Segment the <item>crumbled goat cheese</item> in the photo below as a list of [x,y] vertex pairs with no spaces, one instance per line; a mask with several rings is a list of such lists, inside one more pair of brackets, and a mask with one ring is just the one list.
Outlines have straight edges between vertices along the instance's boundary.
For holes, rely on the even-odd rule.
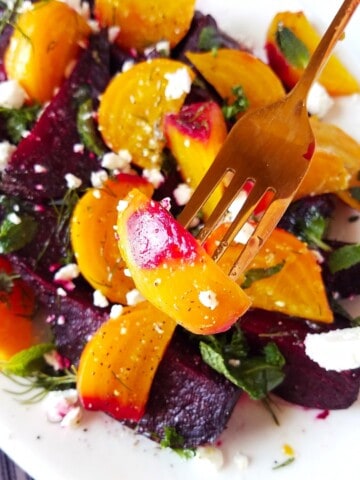
[[120,27],[118,26],[111,26],[108,30],[108,39],[109,43],[114,43],[116,39],[120,32]]
[[132,306],[136,305],[141,302],[145,300],[145,299],[137,289],[133,289],[126,293],[126,297],[127,305]]
[[59,423],[63,426],[73,426],[79,423],[82,412],[79,403],[78,393],[77,393],[76,389],[69,389],[61,391],[50,391],[44,401],[47,417],[50,422]]
[[109,304],[109,303],[106,297],[99,291],[101,290],[95,290],[93,293],[93,304],[98,307],[102,308],[106,308]]
[[34,167],[34,172],[37,173],[45,173],[49,170],[44,166],[39,164],[35,164]]
[[10,160],[12,155],[16,149],[16,146],[15,146],[11,144],[7,141],[4,141],[0,142],[0,171],[3,171],[7,166]]
[[164,177],[159,169],[154,168],[152,169],[144,169],[142,173],[142,176],[152,184],[155,188],[157,188],[165,181]]
[[108,179],[108,172],[107,174],[106,170],[99,170],[99,171],[91,173],[91,183],[93,187],[97,188],[101,188],[103,185]]
[[327,92],[327,91],[320,83],[316,82],[312,85],[307,98],[307,107],[308,111],[311,115],[315,115],[319,117],[319,118],[323,118],[328,112],[333,105],[334,101]]
[[119,317],[123,312],[124,307],[122,305],[118,304],[113,304],[110,311],[110,318],[114,319]]
[[72,190],[80,187],[82,183],[82,180],[71,173],[67,173],[64,177],[66,181],[67,187]]
[[222,452],[219,448],[212,446],[199,446],[196,451],[196,458],[206,463],[210,466],[219,470],[223,467],[224,463],[224,457]]
[[165,89],[165,97],[169,100],[178,99],[185,93],[189,93],[191,88],[192,81],[187,69],[185,67],[181,68],[172,73],[165,74],[165,78],[168,82]]
[[55,281],[70,281],[78,277],[80,273],[78,265],[75,263],[70,263],[62,267],[55,273],[54,278]]
[[75,144],[74,144],[73,148],[73,152],[76,153],[83,153],[85,148],[85,146],[83,144],[79,143]]
[[242,471],[248,468],[249,464],[249,457],[240,452],[236,452],[233,458],[234,463],[238,468],[238,469]]
[[324,369],[329,370],[341,371],[360,367],[360,326],[353,328],[349,328],[333,330],[328,332],[313,334],[307,334],[305,341],[305,350],[307,355]]
[[26,98],[26,93],[24,90],[16,80],[8,80],[0,83],[0,107],[19,109],[23,105]]
[[129,70],[133,67],[135,63],[134,60],[127,60],[123,63],[121,71],[124,72],[128,71]]
[[90,6],[88,2],[85,2],[81,0],[60,0],[64,3],[65,3],[82,16],[86,19],[90,19]]
[[214,310],[218,305],[218,301],[215,292],[214,292],[210,290],[205,290],[207,291],[201,291],[199,294],[199,299],[200,303],[211,310]]
[[119,200],[119,201],[116,208],[118,212],[122,212],[123,211],[128,207],[129,203],[128,201],[124,200]]
[[12,223],[16,225],[19,225],[21,222],[21,218],[14,212],[12,212],[7,215],[7,219]]
[[49,365],[56,371],[62,370],[70,367],[70,361],[61,355],[55,350],[50,351],[44,354],[44,358],[47,364]]
[[122,149],[117,154],[113,152],[109,152],[104,155],[101,163],[102,167],[106,168],[110,170],[114,170],[117,169],[123,171],[129,171],[131,160],[132,162],[132,156],[128,150]]
[[190,199],[193,192],[193,190],[190,186],[185,183],[181,183],[174,189],[173,194],[177,205],[182,206],[186,205]]

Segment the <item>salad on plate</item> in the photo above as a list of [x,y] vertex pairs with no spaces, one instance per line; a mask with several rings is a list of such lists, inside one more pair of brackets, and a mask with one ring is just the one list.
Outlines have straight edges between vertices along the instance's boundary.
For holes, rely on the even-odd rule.
[[[235,282],[226,275],[267,204],[266,196],[257,206],[254,215],[217,263],[210,258],[252,185],[246,183],[225,217],[201,247],[195,237],[227,186],[222,181],[187,231],[175,220],[217,154],[233,124],[248,110],[278,101],[296,84],[319,40],[321,31],[300,2],[264,6],[261,43],[254,44],[234,20],[234,29],[227,28],[220,5],[184,0],[173,5],[168,2],[96,0],[90,2],[53,0],[0,2],[0,250],[1,297],[0,340],[0,372],[7,391],[4,412],[20,410],[19,417],[43,410],[39,420],[71,435],[79,434],[85,444],[85,432],[105,424],[119,432],[111,438],[112,449],[121,436],[126,449],[135,438],[159,450],[164,459],[176,452],[182,457],[174,461],[180,470],[202,459],[216,467],[244,469],[253,461],[254,432],[261,437],[271,431],[283,449],[268,467],[268,475],[281,475],[279,467],[300,468],[296,446],[292,444],[293,412],[308,412],[332,429],[333,416],[356,408],[360,385],[360,341],[358,309],[360,254],[359,236],[347,237],[342,232],[358,229],[360,203],[360,138],[355,129],[341,124],[341,111],[359,102],[360,82],[343,55],[332,56],[309,94],[308,108],[316,143],[310,169],[282,220],[243,275]],[[6,421],[0,445],[7,450],[14,421]],[[124,470],[130,479],[142,474],[130,456]],[[20,448],[26,455],[25,466],[40,476],[29,458],[29,446]],[[256,8],[232,5],[238,17]],[[70,477],[64,465],[58,478]],[[84,479],[90,473],[80,460]]]

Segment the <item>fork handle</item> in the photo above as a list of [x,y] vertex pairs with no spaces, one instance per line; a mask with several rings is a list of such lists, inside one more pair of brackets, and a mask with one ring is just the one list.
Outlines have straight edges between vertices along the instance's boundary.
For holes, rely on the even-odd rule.
[[346,26],[360,2],[360,0],[345,0],[338,11],[322,38],[311,58],[301,78],[293,89],[292,94],[298,98],[306,98],[307,95],[310,88],[317,77],[336,44],[342,35]]

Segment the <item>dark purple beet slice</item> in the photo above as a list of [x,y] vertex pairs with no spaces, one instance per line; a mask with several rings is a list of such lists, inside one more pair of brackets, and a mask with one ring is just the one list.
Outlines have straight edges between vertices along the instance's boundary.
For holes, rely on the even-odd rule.
[[209,367],[203,362],[197,349],[190,343],[188,338],[179,329],[175,334],[156,374],[147,406],[145,415],[137,426],[137,431],[153,438],[163,438],[165,427],[173,427],[184,439],[186,447],[190,447],[213,442],[217,439],[226,427],[227,423],[241,392],[239,389]]
[[[100,93],[104,90],[109,80],[109,46],[106,34],[102,33],[91,38],[89,48],[84,50],[77,64],[69,78],[64,83],[54,98],[47,107],[28,136],[21,141],[8,166],[3,174],[1,186],[5,192],[27,199],[39,201],[45,199],[62,197],[67,189],[66,181],[64,177],[67,173],[71,173],[82,179],[84,186],[89,186],[90,172],[99,168],[97,156],[88,151],[74,151],[74,145],[81,143],[76,126],[76,116],[77,108],[74,96],[81,87],[88,86],[92,99],[96,102]],[[39,172],[37,166],[43,167],[43,171]]]
[[[0,82],[4,81],[7,78],[4,66],[4,55],[9,42],[9,40],[13,30],[13,26],[7,25],[4,29],[0,37]],[[3,12],[1,9],[0,12],[0,18],[3,14]]]
[[251,346],[256,349],[271,341],[275,342],[286,359],[285,378],[282,384],[273,392],[289,402],[311,408],[326,409],[345,409],[354,403],[358,397],[360,385],[360,369],[338,372],[325,370],[310,359],[305,353],[304,342],[306,334],[329,330],[334,327],[311,324],[301,319],[290,318],[283,315],[258,310],[254,310],[246,314],[241,320],[240,324],[246,335]]
[[108,310],[101,309],[93,305],[91,289],[81,284],[66,296],[60,296],[57,292],[59,285],[45,279],[36,273],[28,265],[25,260],[15,255],[8,256],[12,262],[14,268],[29,285],[34,289],[38,301],[43,308],[55,339],[55,343],[60,353],[70,360],[72,363],[77,364],[82,350],[90,335],[94,333],[108,317]]

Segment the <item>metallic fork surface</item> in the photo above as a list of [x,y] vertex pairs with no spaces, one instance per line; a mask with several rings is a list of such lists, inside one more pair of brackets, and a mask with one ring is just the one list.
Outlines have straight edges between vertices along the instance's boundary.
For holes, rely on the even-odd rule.
[[345,0],[321,40],[301,78],[291,92],[282,99],[271,105],[245,113],[232,128],[220,151],[179,217],[180,223],[187,227],[217,186],[228,172],[232,172],[232,178],[221,199],[214,209],[198,236],[198,240],[203,243],[219,222],[246,182],[251,181],[254,185],[246,200],[225,234],[213,256],[215,260],[219,259],[245,223],[249,220],[257,205],[266,192],[272,192],[272,199],[245,246],[242,252],[229,272],[229,276],[235,279],[243,272],[276,226],[290,203],[308,170],[315,145],[315,141],[309,121],[306,106],[306,100],[309,89],[324,65],[358,5],[360,0]]

